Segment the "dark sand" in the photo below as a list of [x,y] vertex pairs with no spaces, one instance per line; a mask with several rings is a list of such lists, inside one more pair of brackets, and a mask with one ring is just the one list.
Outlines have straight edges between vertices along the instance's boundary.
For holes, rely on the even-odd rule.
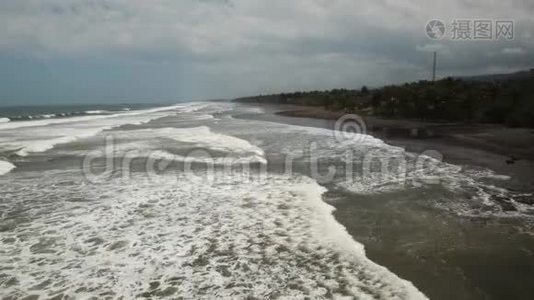
[[[332,192],[325,195],[325,200],[336,207],[335,217],[357,241],[363,243],[370,259],[386,267],[403,278],[412,282],[431,299],[532,299],[534,292],[534,237],[531,228],[525,228],[520,220],[495,218],[469,218],[457,216],[453,213],[437,212],[420,205],[418,194],[411,191],[390,195],[380,194],[368,197]],[[421,153],[427,150],[439,151],[446,162],[462,165],[480,166],[494,170],[497,174],[508,175],[512,178],[502,183],[504,188],[525,192],[534,192],[534,129],[510,129],[492,125],[441,124],[403,120],[387,120],[371,117],[364,117],[369,134],[377,137],[390,144],[405,148],[408,152]],[[343,113],[329,112],[316,108],[282,105],[260,105],[267,113],[239,117],[305,126],[334,129],[336,121]],[[412,135],[412,128],[421,130],[426,134]],[[513,164],[507,163],[513,155],[517,160]]]

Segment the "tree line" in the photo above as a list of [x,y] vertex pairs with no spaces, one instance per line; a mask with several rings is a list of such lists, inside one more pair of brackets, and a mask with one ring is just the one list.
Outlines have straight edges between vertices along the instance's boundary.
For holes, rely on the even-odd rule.
[[483,81],[455,78],[451,77],[436,81],[422,81],[397,85],[391,85],[374,89],[370,89],[364,86],[360,89],[336,89],[325,91],[315,91],[287,93],[240,98],[235,100],[242,102],[289,104],[312,106],[321,106],[328,110],[373,115],[389,118],[402,118],[432,121],[479,123],[495,123],[502,124],[512,127],[534,127],[534,72],[531,71],[529,75],[522,78],[515,78]]

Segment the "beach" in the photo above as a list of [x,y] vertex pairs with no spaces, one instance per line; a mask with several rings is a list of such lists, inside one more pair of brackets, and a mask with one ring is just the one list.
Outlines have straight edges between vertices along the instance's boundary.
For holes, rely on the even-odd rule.
[[[10,299],[35,298],[201,298],[330,298],[334,297],[420,299],[427,298],[413,284],[368,258],[361,243],[353,238],[334,218],[332,206],[322,200],[327,188],[305,173],[310,157],[299,157],[300,151],[313,144],[335,156],[349,146],[336,143],[329,130],[234,118],[233,116],[256,112],[256,109],[225,102],[193,102],[161,107],[144,108],[70,117],[8,122],[1,125],[0,154],[6,168],[0,179],[0,241],[2,246],[0,260],[0,297]],[[378,140],[368,139],[365,148],[392,150]],[[295,172],[285,172],[285,158],[295,156]]]
[[[534,276],[534,209],[527,203],[530,196],[526,179],[469,162],[451,161],[449,153],[467,156],[460,147],[444,152],[442,160],[427,155],[426,146],[433,146],[431,139],[400,138],[396,146],[391,139],[360,133],[332,131],[335,120],[289,117],[279,114],[295,107],[259,106],[220,101],[183,103],[156,107],[135,107],[105,111],[100,107],[88,108],[89,113],[67,117],[55,117],[0,123],[0,153],[3,169],[0,178],[0,236],[3,254],[0,258],[0,296],[7,298],[167,298],[333,298],[340,297],[382,299],[528,299],[533,292],[530,279]],[[485,152],[486,160],[496,163],[496,154]],[[519,158],[516,167],[528,161]]]
[[[410,152],[421,153],[427,150],[435,150],[442,154],[445,161],[455,164],[469,164],[491,169],[500,174],[511,176],[513,181],[509,187],[513,189],[526,189],[534,192],[534,178],[528,175],[534,170],[534,129],[524,128],[509,128],[501,125],[481,124],[441,123],[399,119],[386,119],[378,117],[368,116],[362,114],[361,117],[365,124],[366,133],[381,139],[392,145],[401,147]],[[328,111],[322,108],[316,107],[289,105],[256,104],[252,106],[263,107],[267,113],[259,118],[280,122],[324,128],[335,129],[335,122],[349,113],[334,111]],[[413,129],[417,129],[415,135]]]
[[534,299],[534,1],[458,1],[250,0],[132,1],[0,0],[0,300],[57,300],[198,299],[473,300]]
[[[515,208],[509,199],[500,196],[501,190],[518,191],[514,201],[522,201],[525,206],[532,207],[533,180],[530,175],[534,167],[532,156],[532,131],[528,129],[510,129],[499,126],[481,125],[440,124],[403,120],[386,120],[370,117],[363,117],[371,135],[381,138],[388,144],[400,147],[411,153],[422,153],[429,150],[439,151],[445,162],[460,166],[468,166],[480,170],[489,169],[495,172],[497,178],[505,179],[491,182],[500,189],[487,191],[486,200],[495,202],[502,213],[486,214],[476,208],[468,208],[473,196],[468,192],[460,196],[462,202],[453,205],[457,196],[429,190],[421,194],[409,189],[399,193],[379,192],[363,195],[340,190],[327,194],[325,199],[337,209],[334,214],[339,222],[344,225],[354,238],[364,244],[368,257],[412,282],[432,299],[528,299],[532,292],[528,282],[534,273],[532,224],[515,217]],[[298,106],[259,104],[265,113],[240,117],[259,119],[296,125],[335,129],[335,122],[345,113],[324,111],[320,108]],[[443,207],[449,207],[440,213],[433,212],[421,198],[445,198]],[[432,131],[432,136],[411,136],[411,127]],[[512,164],[507,163],[511,155],[519,159]]]

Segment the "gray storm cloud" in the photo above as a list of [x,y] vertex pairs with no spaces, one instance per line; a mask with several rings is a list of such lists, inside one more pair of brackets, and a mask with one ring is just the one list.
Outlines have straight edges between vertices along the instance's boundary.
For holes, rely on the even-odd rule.
[[[0,100],[13,101],[18,98],[34,101],[38,98],[63,101],[76,97],[80,101],[146,99],[188,99],[219,98],[260,93],[345,87],[373,86],[428,78],[431,50],[440,52],[440,76],[514,71],[531,67],[534,56],[534,22],[530,16],[534,13],[534,5],[528,1],[476,1],[472,0],[432,1],[380,0],[376,1],[330,0],[228,0],[168,1],[117,0],[113,1],[5,0],[0,3],[0,74],[4,80]],[[515,21],[515,39],[511,41],[434,41],[427,38],[424,29],[428,20],[439,19],[447,22],[456,19],[511,19]],[[31,84],[22,92],[17,89],[26,77]]]

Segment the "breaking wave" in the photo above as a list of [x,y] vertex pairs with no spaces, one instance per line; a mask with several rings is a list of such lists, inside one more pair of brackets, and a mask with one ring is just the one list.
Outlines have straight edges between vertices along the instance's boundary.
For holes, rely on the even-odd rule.
[[77,140],[90,137],[95,135],[102,131],[127,124],[142,124],[158,118],[164,117],[174,113],[178,110],[190,111],[200,107],[193,104],[191,108],[186,105],[178,105],[176,106],[164,107],[123,113],[110,115],[106,115],[75,117],[66,119],[54,119],[30,121],[13,122],[0,124],[0,131],[4,134],[0,138],[0,149],[5,153],[9,153],[21,156],[26,156],[32,153],[43,152],[51,149],[60,144],[70,143]]
[[[2,287],[3,295],[17,297],[36,295],[43,297],[72,297],[105,296],[133,298],[137,297],[236,298],[252,297],[259,298],[330,298],[341,297],[393,299],[425,299],[424,295],[411,284],[368,259],[362,245],[353,240],[342,225],[338,224],[332,216],[333,208],[324,202],[321,196],[325,189],[309,178],[271,175],[239,186],[231,176],[224,176],[216,184],[208,183],[202,178],[185,174],[159,177],[155,182],[138,177],[127,183],[115,180],[106,180],[95,186],[80,184],[71,175],[56,173],[39,182],[21,179],[4,182],[10,198],[1,200],[2,211],[8,214],[24,205],[31,206],[24,217],[31,221],[21,226],[11,227],[9,218],[0,225],[12,229],[3,233],[5,255],[0,257],[0,268],[4,270],[2,275],[10,284]],[[19,266],[15,269],[11,268],[15,260]],[[52,194],[56,201],[47,201]]]
[[15,168],[15,166],[11,163],[6,161],[0,160],[0,176],[10,172],[11,170]]

